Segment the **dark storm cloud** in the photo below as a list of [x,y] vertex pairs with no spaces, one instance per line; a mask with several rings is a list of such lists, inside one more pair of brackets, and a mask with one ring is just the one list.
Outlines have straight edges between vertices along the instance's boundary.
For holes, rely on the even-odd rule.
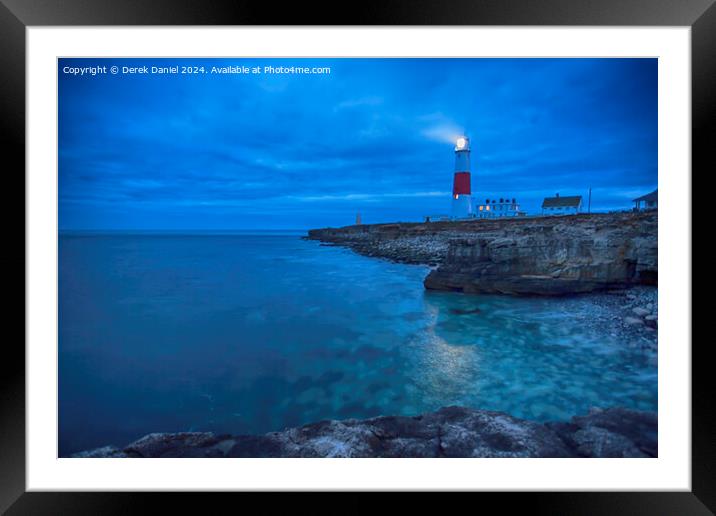
[[[351,223],[359,209],[365,221],[420,220],[423,215],[449,212],[454,137],[466,131],[473,143],[473,189],[475,197],[517,197],[528,211],[536,211],[543,196],[556,193],[585,195],[592,186],[594,209],[625,209],[631,198],[652,190],[657,184],[657,62],[653,59],[338,59],[178,60],[170,64],[215,65],[330,66],[331,75],[151,75],[145,76],[103,75],[78,77],[61,73],[63,67],[95,65],[97,60],[62,59],[59,64],[59,179],[60,227],[65,228],[300,228]],[[162,60],[116,59],[101,64],[123,66],[170,63]]]

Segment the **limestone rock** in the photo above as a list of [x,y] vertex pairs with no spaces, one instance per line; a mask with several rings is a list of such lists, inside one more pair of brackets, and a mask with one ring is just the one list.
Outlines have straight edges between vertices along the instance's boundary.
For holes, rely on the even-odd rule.
[[425,288],[473,293],[489,293],[523,295],[561,295],[604,290],[617,290],[640,284],[656,285],[658,273],[657,211],[641,212],[582,214],[574,216],[469,220],[423,224],[413,223],[367,225],[310,230],[307,238],[349,247],[362,254],[409,263],[431,263],[439,265],[425,278]]
[[123,451],[113,446],[105,446],[100,448],[95,449],[76,453],[71,456],[73,458],[122,458],[127,456]]
[[216,436],[212,433],[154,433],[139,439],[122,450],[109,446],[75,454],[75,457],[282,457],[493,457],[654,457],[657,452],[657,414],[619,408],[591,410],[588,415],[575,417],[569,422],[538,423],[513,417],[504,413],[452,406],[418,416],[386,416],[363,420],[350,419],[341,421],[330,420],[257,436]]
[[130,444],[123,450],[126,455],[132,457],[204,457],[219,456],[219,453],[212,453],[212,446],[219,442],[213,433],[193,432],[186,432],[182,433],[152,433]]
[[571,447],[575,448],[580,456],[589,457],[656,457],[658,453],[658,442],[657,437],[658,419],[656,413],[635,411],[622,408],[612,408],[606,410],[572,418],[571,423],[553,423],[549,424]]

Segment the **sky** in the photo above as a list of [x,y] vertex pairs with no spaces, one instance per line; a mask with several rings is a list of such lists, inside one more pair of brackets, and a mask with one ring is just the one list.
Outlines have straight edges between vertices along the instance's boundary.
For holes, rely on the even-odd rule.
[[[310,59],[258,58],[254,59],[62,59],[58,60],[59,229],[302,229],[353,224],[358,211],[364,223],[423,220],[426,215],[450,214],[455,139],[463,134],[471,138],[472,188],[474,199],[514,197],[528,214],[538,214],[543,197],[556,195],[587,195],[592,188],[592,212],[631,208],[633,199],[657,188],[657,59]],[[123,67],[204,66],[204,73],[122,73]],[[250,73],[252,66],[264,72],[265,67],[329,67],[330,74]],[[246,66],[249,73],[210,73],[211,67]],[[70,73],[74,69],[105,65],[106,73]]]

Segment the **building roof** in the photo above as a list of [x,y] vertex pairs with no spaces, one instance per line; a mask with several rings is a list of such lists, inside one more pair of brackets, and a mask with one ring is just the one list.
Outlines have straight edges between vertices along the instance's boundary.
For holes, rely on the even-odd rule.
[[542,208],[563,207],[578,207],[581,202],[582,196],[556,196],[554,197],[548,197],[544,199],[542,204]]
[[650,193],[632,200],[634,201],[633,202],[645,201],[649,202],[650,201],[657,201],[658,195],[658,189]]

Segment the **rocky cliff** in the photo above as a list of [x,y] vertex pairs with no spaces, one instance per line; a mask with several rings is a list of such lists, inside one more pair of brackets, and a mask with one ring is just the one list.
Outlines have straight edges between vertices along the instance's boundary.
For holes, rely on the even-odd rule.
[[459,407],[448,407],[416,417],[392,416],[363,420],[325,421],[258,436],[234,436],[195,432],[150,434],[121,449],[111,446],[75,454],[74,457],[326,457],[648,457],[657,457],[657,417],[655,413],[615,408],[605,410],[593,409],[587,415],[572,418],[570,422],[540,423],[515,418],[503,413]]
[[437,266],[424,281],[425,288],[473,293],[494,293],[524,295],[560,295],[618,288],[641,284],[656,285],[658,276],[657,211],[573,215],[569,216],[497,219],[423,223],[405,223],[366,225],[310,230],[307,238],[330,244],[347,246],[362,254],[408,263],[419,263]]

